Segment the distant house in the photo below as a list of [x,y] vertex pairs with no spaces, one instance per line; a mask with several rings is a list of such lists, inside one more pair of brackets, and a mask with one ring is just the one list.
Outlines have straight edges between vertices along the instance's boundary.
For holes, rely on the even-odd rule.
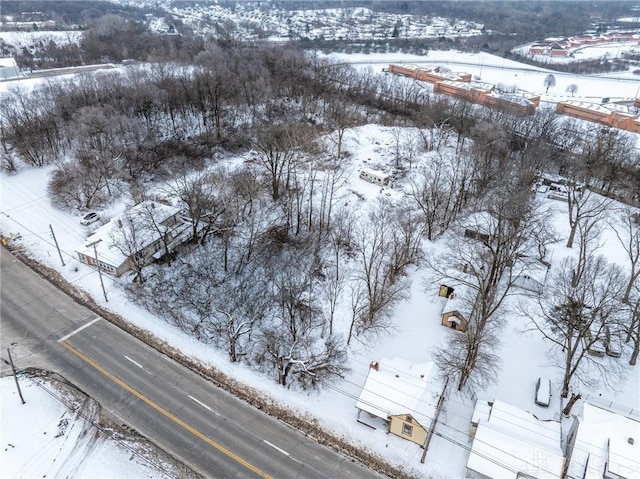
[[12,78],[16,78],[20,76],[20,70],[14,58],[12,56],[7,58],[0,58],[0,80],[8,79]]
[[[177,245],[189,238],[189,231],[190,225],[184,223],[180,216],[180,209],[151,201],[144,201],[123,214],[97,229],[76,252],[78,259],[87,265],[98,266],[105,272],[118,277],[132,269],[134,256],[136,263],[147,264],[162,257],[166,253],[165,249],[167,245],[170,251]],[[121,245],[121,240],[127,242],[126,246]],[[93,246],[95,242],[95,252]]]
[[561,446],[561,427],[559,421],[544,421],[521,409],[498,400],[491,402],[477,400],[472,418],[470,435],[473,439],[466,469],[466,478],[475,479],[561,479],[565,463]]
[[630,479],[640,477],[640,418],[618,413],[611,410],[588,403],[584,403],[580,416],[574,416],[574,422],[570,428],[567,440],[567,460],[568,464],[566,477],[570,479]]
[[436,368],[433,362],[414,364],[400,358],[393,358],[371,363],[365,383],[356,404],[358,411],[358,421],[373,428],[385,428],[387,432],[423,446],[426,440],[431,419],[434,415],[442,387],[435,378]]
[[493,241],[493,233],[495,229],[496,219],[494,216],[487,212],[478,212],[470,215],[462,221],[462,227],[464,231],[464,236],[470,238],[486,243]]
[[542,261],[531,261],[521,268],[521,270],[513,281],[513,286],[532,293],[539,295],[543,293],[550,267],[550,263]]
[[455,288],[445,285],[440,285],[439,296],[446,298],[446,301],[443,308],[441,316],[442,318],[441,324],[449,328],[462,332],[466,331],[468,324],[468,313],[466,312],[466,308],[461,299],[464,287],[462,286],[456,286]]

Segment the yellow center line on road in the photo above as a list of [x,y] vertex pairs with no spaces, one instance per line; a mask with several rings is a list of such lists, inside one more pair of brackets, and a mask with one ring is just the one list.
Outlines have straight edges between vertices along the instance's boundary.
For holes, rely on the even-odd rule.
[[237,455],[211,439],[160,406],[109,372],[101,366],[66,342],[62,341],[60,344],[91,366],[120,386],[141,400],[172,421],[224,454],[258,475],[266,479],[272,479],[274,478]]

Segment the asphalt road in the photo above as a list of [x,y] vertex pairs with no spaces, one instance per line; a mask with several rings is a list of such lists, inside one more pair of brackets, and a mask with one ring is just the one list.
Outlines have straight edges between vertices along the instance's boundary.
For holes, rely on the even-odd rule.
[[17,368],[21,369],[31,366],[41,367],[56,371],[99,402],[110,414],[142,434],[175,457],[207,477],[222,478],[331,478],[358,479],[383,477],[360,464],[310,440],[300,433],[219,389],[206,380],[135,339],[75,302],[17,260],[5,248],[0,248],[1,291],[0,330],[2,357],[6,358],[6,348],[10,346]]

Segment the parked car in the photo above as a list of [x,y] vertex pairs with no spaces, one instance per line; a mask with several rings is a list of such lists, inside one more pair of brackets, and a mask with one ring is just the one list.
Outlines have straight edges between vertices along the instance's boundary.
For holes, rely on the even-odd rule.
[[622,348],[621,339],[617,333],[611,331],[607,326],[606,335],[606,354],[612,357],[617,358],[621,356]]
[[98,214],[94,212],[90,212],[83,217],[80,222],[83,225],[89,225],[96,222],[100,219]]
[[539,377],[536,383],[535,392],[535,403],[539,405],[544,407],[548,407],[550,403],[551,389],[551,383],[549,378],[543,377]]
[[597,338],[596,340],[591,343],[588,347],[587,351],[590,355],[598,357],[604,357],[606,353],[605,339],[601,338]]

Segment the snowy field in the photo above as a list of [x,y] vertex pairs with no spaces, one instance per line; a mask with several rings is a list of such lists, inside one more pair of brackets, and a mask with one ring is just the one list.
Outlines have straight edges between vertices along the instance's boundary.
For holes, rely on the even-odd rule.
[[[431,348],[442,343],[453,332],[439,325],[443,299],[437,296],[437,287],[424,288],[425,270],[417,267],[410,271],[410,297],[396,308],[392,320],[394,328],[367,345],[355,342],[350,351],[350,372],[345,378],[322,390],[319,394],[289,391],[275,384],[275,379],[262,376],[240,364],[229,364],[226,354],[198,342],[135,305],[129,304],[122,291],[125,280],[105,275],[105,281],[109,302],[105,304],[97,272],[76,260],[74,252],[90,233],[90,227],[80,226],[80,215],[61,211],[53,207],[47,195],[47,182],[51,167],[39,169],[26,168],[13,175],[0,174],[1,197],[0,232],[18,237],[15,242],[32,256],[48,266],[57,269],[70,283],[90,293],[97,302],[201,361],[226,373],[301,413],[318,419],[324,426],[373,451],[394,463],[423,475],[438,478],[463,478],[470,442],[468,429],[474,401],[467,397],[453,395],[449,398],[438,429],[440,436],[434,437],[425,464],[420,464],[421,449],[414,444],[378,430],[373,430],[356,422],[355,402],[367,375],[370,362],[398,356],[415,363],[429,362]],[[488,399],[499,398],[533,413],[543,420],[558,417],[561,408],[559,397],[561,371],[548,354],[548,346],[538,333],[525,331],[530,328],[526,320],[514,313],[505,323],[502,333],[502,370],[496,384],[477,396]],[[430,52],[428,58],[393,54],[357,55],[347,59],[380,72],[385,63],[450,64],[452,70],[466,71],[491,82],[517,83],[520,88],[544,94],[543,80],[549,71],[532,69],[488,54],[471,55],[454,52]],[[391,129],[375,125],[367,125],[346,132],[344,149],[350,153],[350,176],[346,189],[348,201],[358,201],[357,196],[363,197],[365,207],[382,194],[394,201],[403,195],[397,186],[385,192],[358,178],[358,169],[375,164],[390,168],[394,142]],[[549,101],[568,98],[564,84],[575,83],[579,85],[578,95],[627,99],[635,96],[639,84],[617,77],[567,77],[554,73],[559,82],[544,98]],[[640,411],[640,375],[637,367],[627,367],[627,377],[613,388],[604,386],[582,391],[583,397],[629,410]],[[552,261],[556,266],[564,256],[575,253],[565,247],[568,232],[567,205],[547,199],[560,239],[553,247]],[[538,407],[533,400],[534,383],[538,376],[548,376],[553,380],[554,394],[549,408]],[[604,244],[600,252],[626,268],[626,262],[613,232],[607,229],[602,239]],[[122,212],[126,197],[121,202],[99,213],[104,219]],[[50,233],[49,224],[53,229],[64,255],[65,267],[61,264]],[[336,316],[345,320],[338,328],[347,329],[348,304],[341,304]],[[96,466],[89,475],[96,477],[108,477]],[[627,347],[621,359],[627,365],[630,352]],[[436,243],[425,247],[437,249],[445,246]],[[3,394],[9,389],[3,381]]]
[[[487,53],[467,53],[454,50],[447,51],[431,51],[425,56],[399,54],[395,53],[383,54],[332,54],[331,57],[351,63],[360,68],[371,68],[378,73],[390,64],[397,63],[418,67],[432,65],[444,66],[455,72],[466,72],[487,82],[509,86],[515,85],[520,89],[539,94],[542,102],[556,103],[568,99],[582,99],[599,103],[603,97],[609,97],[611,102],[620,101],[628,101],[640,95],[640,76],[629,71],[598,75],[581,75],[558,72],[520,63]],[[556,85],[547,92],[543,81],[551,73],[556,79]],[[578,85],[578,89],[574,96],[567,92],[567,87],[572,84]]]
[[137,452],[135,443],[116,440],[105,432],[101,432],[82,417],[97,420],[95,404],[73,394],[65,387],[60,388],[59,383],[21,376],[19,380],[22,394],[26,402],[22,404],[12,377],[0,378],[0,395],[1,415],[0,442],[4,450],[0,459],[3,478],[55,478],[59,477],[98,478],[169,478]]

